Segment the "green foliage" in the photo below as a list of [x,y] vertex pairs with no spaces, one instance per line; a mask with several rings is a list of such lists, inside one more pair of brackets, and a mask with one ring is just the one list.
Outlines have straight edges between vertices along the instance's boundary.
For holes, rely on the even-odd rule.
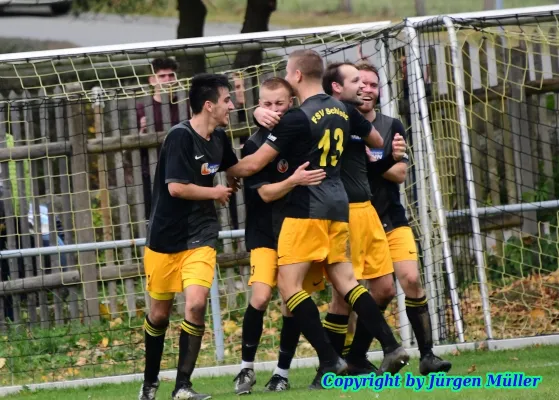
[[169,0],[79,0],[74,1],[73,10],[74,13],[78,14],[82,12],[107,12],[119,14],[150,14],[154,9],[169,8],[173,2],[176,8],[176,2]]
[[488,256],[488,278],[493,281],[507,281],[513,278],[524,277],[534,273],[544,274],[548,274],[558,269],[559,265],[559,247],[557,233],[548,235],[536,236],[529,236],[522,239],[516,236],[511,237],[504,246],[503,255],[502,259],[497,255],[492,255]]

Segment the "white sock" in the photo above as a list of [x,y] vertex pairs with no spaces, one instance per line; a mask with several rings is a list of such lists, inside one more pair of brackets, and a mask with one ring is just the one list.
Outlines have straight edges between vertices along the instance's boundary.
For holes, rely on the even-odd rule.
[[241,365],[241,369],[247,368],[255,370],[254,369],[254,362],[250,362],[242,361]]
[[278,368],[280,367],[276,367],[273,373],[274,375],[276,374],[281,376],[286,379],[288,379],[288,376],[289,370]]

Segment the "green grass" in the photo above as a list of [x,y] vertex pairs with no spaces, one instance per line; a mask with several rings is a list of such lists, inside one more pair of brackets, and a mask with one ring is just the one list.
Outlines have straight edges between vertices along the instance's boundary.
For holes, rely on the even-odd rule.
[[[274,25],[294,28],[303,27],[335,25],[383,20],[393,20],[397,21],[402,18],[415,16],[415,0],[401,0],[397,2],[386,0],[373,1],[367,0],[352,0],[352,13],[339,12],[340,0],[324,0],[320,1],[308,0],[277,0],[277,11],[272,14],[270,23]],[[208,10],[206,22],[242,22],[244,16],[246,0],[209,0],[205,2]],[[463,0],[449,1],[445,0],[426,0],[426,15],[434,15],[478,11],[483,10],[483,0],[478,0],[474,2]],[[157,16],[177,16],[176,0],[167,0],[167,7],[162,6],[156,1],[156,6],[152,6],[152,0],[144,9],[149,9],[149,14]],[[504,0],[504,7],[509,8],[541,6],[550,4],[549,0]],[[111,9],[103,9],[104,12],[111,12]]]
[[[483,351],[465,352],[446,357],[453,362],[453,369],[449,375],[481,376],[483,385],[486,373],[507,372],[522,372],[526,375],[543,377],[538,389],[464,389],[458,392],[453,392],[449,389],[437,389],[431,392],[414,393],[410,388],[388,389],[376,394],[369,389],[344,393],[338,390],[331,390],[311,393],[314,399],[363,399],[378,398],[383,400],[408,398],[419,399],[482,399],[501,400],[516,399],[520,400],[557,398],[559,391],[559,376],[556,372],[557,360],[559,356],[559,346],[538,346],[524,349],[493,352]],[[105,385],[86,388],[46,390],[34,392],[28,391],[5,397],[7,399],[76,400],[85,399],[92,400],[103,399],[122,400],[135,398],[139,388],[139,382],[116,385]],[[269,376],[269,372],[257,372],[258,381],[252,396],[270,398],[293,399],[310,396],[306,388],[315,374],[312,369],[291,370],[292,390],[286,393],[276,394],[263,393],[262,389]],[[215,399],[238,399],[233,393],[232,376],[194,379],[195,390],[212,394]],[[169,398],[173,387],[173,382],[163,381],[157,398]],[[417,360],[413,359],[410,364],[402,372],[409,372],[415,375],[418,369]]]

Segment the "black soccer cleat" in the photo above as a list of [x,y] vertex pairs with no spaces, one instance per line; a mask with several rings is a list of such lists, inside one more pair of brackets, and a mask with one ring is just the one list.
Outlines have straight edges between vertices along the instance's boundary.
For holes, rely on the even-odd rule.
[[432,352],[427,354],[423,357],[420,360],[419,370],[421,374],[425,376],[431,373],[443,372],[447,372],[451,370],[452,365],[449,361],[443,360],[435,355]]
[[399,372],[404,366],[408,365],[409,360],[409,356],[402,346],[400,346],[393,351],[389,353],[384,355],[384,358],[378,370],[377,375],[383,376],[382,375],[387,372],[391,374],[395,374]]
[[276,392],[285,391],[289,389],[290,387],[288,380],[288,379],[278,374],[274,374],[269,381],[265,384],[266,391]]
[[373,374],[377,374],[378,368],[373,364],[366,358],[356,360],[346,360],[348,365],[347,374],[349,376],[360,376]]
[[140,390],[138,400],[155,400],[156,398],[155,396],[160,384],[159,380],[156,380],[158,381],[152,383],[144,381]]
[[309,389],[324,389],[321,382],[324,375],[329,372],[334,373],[337,375],[341,375],[346,373],[348,367],[346,362],[342,358],[338,358],[338,360],[334,364],[330,365],[320,365],[318,369],[317,368],[317,373],[311,384],[309,385]]
[[179,388],[174,390],[172,394],[172,400],[208,400],[212,398],[211,395],[198,393],[192,389],[192,383],[184,384]]
[[256,379],[254,370],[249,368],[243,368],[239,373],[234,379],[235,387],[235,393],[238,395],[246,394],[250,394],[253,386],[256,382]]

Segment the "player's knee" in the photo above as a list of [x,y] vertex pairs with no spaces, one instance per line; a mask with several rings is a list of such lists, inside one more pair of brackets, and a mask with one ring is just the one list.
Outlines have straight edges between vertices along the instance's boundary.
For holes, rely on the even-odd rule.
[[185,305],[185,311],[186,315],[193,315],[204,316],[205,314],[206,302],[207,304],[206,298],[198,297],[193,297],[188,299]]
[[153,325],[158,326],[164,325],[169,321],[170,315],[170,309],[169,309],[165,307],[153,307],[150,309],[149,316],[149,320]]
[[387,280],[381,285],[375,285],[371,287],[370,292],[372,296],[378,304],[388,304],[396,295],[396,289],[394,284]]
[[251,297],[250,304],[256,309],[262,311],[266,310],[267,307],[271,298],[271,292],[269,295],[266,293],[259,293],[257,294],[253,293]]
[[402,275],[400,279],[400,283],[405,292],[412,291],[416,292],[422,288],[421,280],[419,274],[417,270],[406,270]]

